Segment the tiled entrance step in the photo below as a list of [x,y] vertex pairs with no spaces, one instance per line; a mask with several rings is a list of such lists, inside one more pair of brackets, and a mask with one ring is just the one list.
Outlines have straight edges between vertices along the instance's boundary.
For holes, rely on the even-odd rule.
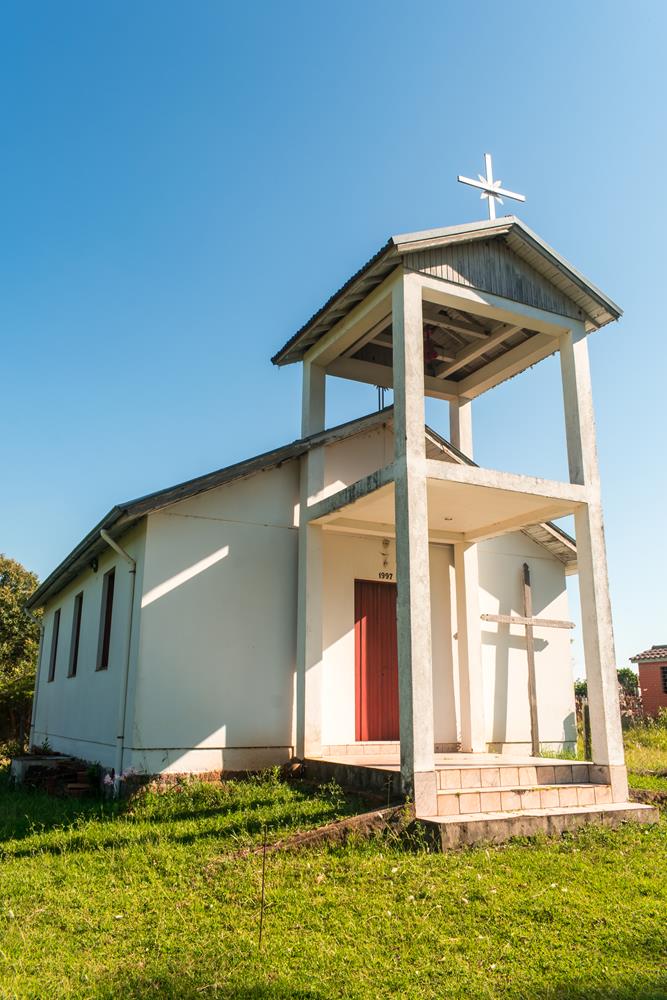
[[436,773],[438,788],[438,815],[444,817],[468,815],[482,813],[499,813],[532,810],[545,810],[610,804],[612,800],[611,787],[604,783],[593,783],[591,771],[587,763],[558,763],[552,764],[506,765],[454,767],[438,768]]
[[[337,758],[349,756],[355,757],[368,756],[382,756],[393,757],[397,763],[400,756],[400,741],[376,741],[374,742],[358,742],[345,744],[325,745],[321,746],[321,753],[324,758],[332,757]],[[434,748],[436,754],[445,754],[457,752],[457,744],[445,743],[435,743]]]
[[400,743],[389,741],[378,741],[376,742],[361,742],[350,744],[328,745],[322,746],[321,751],[323,757],[335,757],[372,755],[375,756],[394,756],[398,758],[400,754]]
[[511,812],[538,809],[553,809],[568,807],[600,805],[612,802],[610,785],[586,783],[582,784],[568,783],[564,784],[526,786],[501,786],[496,788],[480,787],[455,790],[439,791],[437,797],[439,816],[456,816],[479,813]]
[[540,785],[584,784],[595,780],[597,766],[579,762],[559,762],[550,763],[546,762],[523,765],[497,763],[491,765],[475,766],[471,765],[436,767],[437,785],[439,790],[518,788],[531,788]]

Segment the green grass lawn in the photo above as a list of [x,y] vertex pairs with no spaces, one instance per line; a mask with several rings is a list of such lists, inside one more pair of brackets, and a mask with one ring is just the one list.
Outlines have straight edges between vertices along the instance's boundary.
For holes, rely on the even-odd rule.
[[593,1000],[667,998],[667,821],[651,828],[628,826],[616,832],[593,828],[563,840],[429,855],[418,842],[405,845],[394,838],[267,855],[264,941],[258,950],[262,855],[234,856],[241,848],[261,843],[265,823],[270,842],[292,830],[309,828],[359,808],[331,786],[316,794],[267,776],[260,780],[216,786],[194,783],[162,795],[146,794],[125,805],[67,802],[0,786],[0,997],[5,998],[254,998],[503,998]]
[[667,776],[633,772],[628,772],[630,788],[660,792],[667,792]]
[[651,770],[667,770],[667,717],[662,716],[661,721],[635,725],[625,732],[624,737],[627,767],[631,772]]

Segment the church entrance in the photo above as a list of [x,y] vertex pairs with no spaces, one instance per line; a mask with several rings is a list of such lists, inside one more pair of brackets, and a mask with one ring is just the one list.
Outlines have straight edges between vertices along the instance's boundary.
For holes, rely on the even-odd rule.
[[397,741],[399,736],[398,667],[396,610],[397,590],[395,584],[355,579],[355,660],[356,692],[356,741]]

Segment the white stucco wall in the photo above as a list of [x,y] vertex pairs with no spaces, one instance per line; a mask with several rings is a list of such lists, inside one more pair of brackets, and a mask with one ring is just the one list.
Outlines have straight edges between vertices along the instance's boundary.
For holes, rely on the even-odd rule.
[[[530,566],[534,616],[562,620],[569,619],[564,567],[541,547],[520,532],[484,542],[479,547],[480,613],[523,615],[523,562]],[[530,725],[525,634],[524,627],[482,622],[482,650],[484,670],[485,718],[488,741],[502,750],[530,750]],[[540,742],[557,749],[576,740],[570,629],[535,628],[535,656]]]
[[[97,572],[87,569],[47,604],[44,616],[44,637],[38,670],[37,696],[34,711],[32,745],[41,745],[46,739],[54,750],[113,767],[114,761],[122,672],[124,668],[129,617],[130,577],[127,563],[108,548],[99,558]],[[104,574],[115,566],[115,578],[109,660],[108,669],[96,671]],[[142,524],[118,540],[137,562],[137,590],[142,584],[145,531]],[[75,596],[82,591],[83,599],[77,674],[68,678]],[[58,607],[61,613],[54,681],[48,681],[54,617]],[[134,624],[138,623],[138,594],[135,594]]]
[[351,439],[341,441],[326,448],[324,466],[324,488],[317,496],[324,497],[334,493],[393,462],[394,454],[393,429],[387,424],[381,424]]
[[[324,611],[322,711],[322,745],[339,745],[355,743],[355,608],[354,579],[378,580],[380,573],[391,572],[396,580],[395,543],[392,538],[388,548],[383,547],[382,538],[324,532]],[[435,738],[437,743],[456,744],[458,740],[456,712],[457,692],[455,688],[455,673],[452,656],[452,636],[454,629],[450,596],[450,571],[453,559],[451,547],[431,545],[430,552]]]
[[244,770],[287,759],[292,753],[296,615],[297,530],[294,525],[298,488],[298,463],[292,462],[179,503],[148,517],[140,647],[131,701],[134,709],[130,722],[128,759],[134,767],[148,772],[167,771]]
[[[172,771],[243,770],[289,759],[294,743],[294,687],[296,654],[297,534],[300,463],[294,460],[153,513],[122,540],[138,563],[124,764],[147,772]],[[122,659],[125,647],[129,577],[125,563],[109,550],[101,558],[97,574],[87,571],[52,600],[46,610],[34,743],[47,738],[53,748],[113,767]],[[355,742],[354,580],[395,571],[395,542],[384,549],[381,538],[324,531],[324,621],[322,679],[322,743],[327,746]],[[531,539],[517,533],[479,545],[481,612],[521,613],[521,566],[530,562],[535,615],[568,618],[563,567]],[[487,740],[499,749],[525,751],[530,741],[524,629],[482,623]],[[459,741],[455,589],[451,546],[430,546],[435,741],[449,746]],[[575,736],[569,631],[537,630],[536,661],[541,740],[557,748]],[[392,461],[392,431],[382,426],[327,448],[324,465],[324,493],[334,492]],[[113,564],[117,567],[109,670],[95,672],[103,576]],[[84,599],[78,674],[67,679],[74,596],[83,589]],[[47,683],[53,613],[62,608],[55,682]]]

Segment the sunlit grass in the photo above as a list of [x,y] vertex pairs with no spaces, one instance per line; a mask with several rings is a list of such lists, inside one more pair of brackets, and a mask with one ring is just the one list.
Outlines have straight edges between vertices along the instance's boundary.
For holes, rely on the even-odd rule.
[[663,792],[667,793],[667,776],[656,775],[643,773],[629,772],[628,776],[631,789],[638,789]]
[[0,998],[166,998],[225,997],[256,998],[468,998],[476,1000],[544,1000],[548,998],[642,1000],[667,996],[665,925],[667,914],[667,823],[652,828],[592,829],[556,842],[529,843],[439,855],[428,854],[418,840],[407,845],[392,838],[267,855],[263,950],[258,949],[262,854],[237,855],[239,848],[260,845],[265,825],[270,843],[291,831],[320,825],[355,808],[333,785],[317,792],[280,782],[274,774],[256,780],[215,785],[188,782],[178,791],[140,796],[128,805],[70,802],[0,786]]
[[663,714],[659,720],[636,724],[625,731],[624,737],[627,767],[630,771],[667,770],[667,717]]

